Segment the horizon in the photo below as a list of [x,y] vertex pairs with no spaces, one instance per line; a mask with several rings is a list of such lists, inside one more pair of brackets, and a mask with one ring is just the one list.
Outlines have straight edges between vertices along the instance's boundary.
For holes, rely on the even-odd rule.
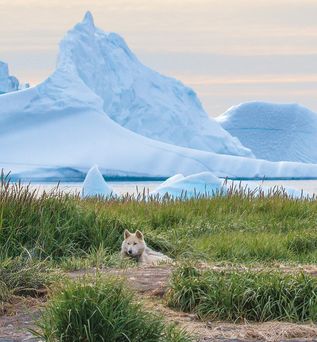
[[10,74],[15,76],[22,82],[30,82],[32,86],[44,80],[53,72],[58,54],[58,45],[65,33],[81,20],[88,9],[93,15],[96,26],[105,31],[116,32],[124,38],[130,48],[143,63],[162,74],[176,78],[194,89],[208,114],[213,117],[219,115],[230,107],[246,101],[266,101],[280,103],[299,103],[317,112],[316,88],[317,84],[317,24],[314,13],[317,13],[317,3],[311,0],[300,1],[281,0],[277,3],[271,0],[254,2],[249,0],[240,1],[239,4],[232,0],[223,3],[219,0],[205,1],[153,1],[149,3],[144,0],[134,1],[102,1],[69,1],[65,3],[59,0],[42,3],[38,0],[30,0],[27,4],[20,0],[9,1],[5,0],[0,2],[1,32],[0,44],[1,48],[0,60],[8,63]]

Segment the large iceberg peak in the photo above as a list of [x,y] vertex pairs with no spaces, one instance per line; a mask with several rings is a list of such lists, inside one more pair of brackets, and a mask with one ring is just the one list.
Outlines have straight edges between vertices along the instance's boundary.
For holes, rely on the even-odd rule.
[[87,11],[84,16],[82,23],[89,26],[89,27],[93,28],[95,27],[94,22],[93,16],[91,12],[89,11]]
[[90,11],[87,11],[84,16],[82,21],[75,25],[74,29],[68,32],[68,34],[73,31],[84,32],[88,33],[89,34],[94,34],[96,29],[94,22],[93,16]]
[[103,111],[113,120],[125,128],[147,137],[176,145],[225,154],[253,157],[249,149],[242,146],[238,139],[234,138],[227,132],[212,118],[208,117],[194,91],[175,79],[164,76],[142,64],[129,48],[124,40],[120,35],[103,31],[95,26],[91,13],[87,12],[83,20],[67,33],[60,44],[60,50],[58,68],[68,72],[72,72],[75,78],[79,77],[82,83],[100,98],[103,102]]

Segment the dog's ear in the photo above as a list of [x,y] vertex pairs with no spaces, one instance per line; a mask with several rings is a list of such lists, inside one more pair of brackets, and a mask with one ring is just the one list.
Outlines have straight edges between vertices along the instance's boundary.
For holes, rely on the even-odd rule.
[[141,231],[137,230],[135,233],[136,237],[139,239],[143,240],[143,235]]
[[127,239],[130,235],[131,237],[131,233],[126,229],[125,228],[124,235],[124,239]]

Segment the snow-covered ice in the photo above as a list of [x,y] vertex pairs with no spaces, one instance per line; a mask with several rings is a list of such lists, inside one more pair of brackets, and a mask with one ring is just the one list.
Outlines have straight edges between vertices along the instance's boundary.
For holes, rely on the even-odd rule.
[[175,175],[169,178],[149,194],[152,196],[162,198],[165,196],[182,199],[188,199],[200,197],[212,197],[216,195],[225,195],[229,192],[234,191],[242,191],[245,193],[252,193],[255,197],[260,195],[263,196],[269,196],[273,194],[286,194],[290,197],[295,198],[302,198],[309,197],[309,193],[292,188],[279,186],[273,187],[269,187],[264,185],[245,182],[242,186],[239,181],[229,181],[218,178],[212,172],[201,172],[203,173],[194,174],[186,177],[181,174]]
[[9,73],[9,69],[7,63],[0,61],[0,94],[2,94],[18,90],[19,88],[19,83],[18,79],[14,76],[10,76]]
[[108,197],[114,194],[112,188],[107,184],[99,170],[97,165],[94,165],[88,172],[83,183],[82,191],[81,194],[83,198],[99,196],[102,197]]
[[257,158],[275,161],[292,161],[310,163],[317,163],[317,114],[302,106],[297,104],[281,104],[261,102],[248,102],[233,107],[217,118],[218,122],[230,133],[239,139],[243,144],[251,149]]
[[[186,176],[207,171],[213,173],[218,177],[241,178],[317,178],[317,164],[309,164],[285,162],[277,163],[238,156],[226,155],[178,146],[151,139],[121,126],[105,113],[105,96],[114,92],[121,92],[121,80],[114,89],[105,89],[103,98],[95,92],[92,86],[87,84],[82,73],[86,74],[85,67],[90,68],[91,59],[96,51],[88,44],[92,32],[103,41],[105,34],[94,27],[92,19],[88,13],[83,21],[67,34],[61,44],[61,51],[57,69],[48,79],[38,85],[22,91],[0,95],[0,167],[12,172],[12,177],[32,180],[59,177],[59,180],[66,180],[86,174],[92,165],[97,164],[102,174],[106,176],[153,177],[168,177],[180,173]],[[123,42],[114,33],[108,35],[112,40],[113,52],[117,51],[119,62],[122,50],[115,45]],[[160,128],[161,120],[149,116],[149,121],[154,120],[153,125]],[[69,51],[68,44],[82,46],[80,50]],[[86,38],[79,44],[74,43],[82,34]],[[233,138],[229,135],[225,139],[229,147]],[[175,125],[180,124],[178,129],[182,132],[183,126],[176,120]],[[94,75],[94,80],[99,80],[99,73]],[[166,122],[162,120],[162,130],[164,129]],[[156,75],[151,73],[154,83]],[[190,140],[191,136],[185,138]]]
[[143,65],[129,48],[121,36],[115,33],[105,32],[95,26],[92,16],[89,12],[85,15],[84,20],[67,33],[60,45],[60,52],[58,62],[58,68],[72,68],[81,81],[103,100],[103,111],[122,126],[147,137],[172,144],[219,153],[252,157],[251,152],[245,148],[213,119],[208,117],[194,91],[177,80],[162,75]]
[[219,193],[223,188],[223,181],[210,172],[201,172],[203,173],[194,174],[186,177],[180,174],[178,174],[169,178],[154,190],[150,195],[162,197],[167,194],[172,197],[181,198],[189,198],[202,196],[211,197],[216,193]]

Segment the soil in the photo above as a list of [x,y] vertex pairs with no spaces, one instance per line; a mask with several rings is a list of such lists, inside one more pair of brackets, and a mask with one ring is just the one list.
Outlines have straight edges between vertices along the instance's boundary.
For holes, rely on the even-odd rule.
[[38,319],[40,315],[41,309],[44,305],[43,299],[25,298],[17,297],[13,298],[11,302],[4,305],[2,310],[3,314],[0,318],[0,341],[3,342],[38,341],[29,330],[30,329],[34,328],[34,322]]
[[[203,342],[216,341],[220,342],[265,341],[270,342],[291,341],[296,342],[313,341],[317,341],[317,326],[312,324],[298,324],[275,322],[258,323],[254,324],[246,323],[240,324],[221,322],[208,321],[204,322],[198,320],[194,314],[189,314],[172,310],[163,305],[162,297],[167,289],[168,281],[172,271],[172,266],[160,266],[139,268],[117,269],[102,269],[97,272],[107,276],[119,276],[125,278],[129,286],[139,293],[142,297],[146,307],[153,311],[161,312],[168,321],[173,321],[181,327],[193,334],[197,337],[197,342]],[[4,307],[4,313],[0,318],[0,342],[8,342],[37,341],[28,330],[34,328],[34,323],[38,318],[45,303],[42,299],[26,298],[22,300],[20,299],[15,299]],[[92,275],[96,273],[96,269],[71,272],[67,275],[74,280],[88,274]],[[316,268],[311,266],[299,268],[305,272],[316,275]],[[298,271],[298,267],[294,268],[286,267],[279,267],[287,272]],[[223,267],[212,266],[213,269],[223,270]]]

